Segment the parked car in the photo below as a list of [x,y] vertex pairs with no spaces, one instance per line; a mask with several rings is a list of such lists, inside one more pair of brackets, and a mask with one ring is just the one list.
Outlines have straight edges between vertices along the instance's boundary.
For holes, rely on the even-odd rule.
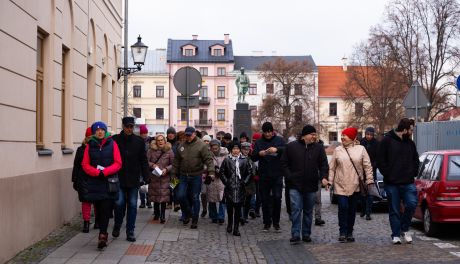
[[[373,205],[376,206],[376,205],[380,205],[387,204],[388,200],[387,199],[387,195],[384,189],[383,175],[382,175],[378,169],[377,170],[376,174],[377,178],[376,186],[379,192],[382,197],[382,199],[376,198],[374,197]],[[330,202],[333,204],[337,204],[337,198],[334,192],[333,186],[331,186],[330,193]],[[361,200],[357,201],[360,202],[360,201]]]
[[460,223],[460,150],[445,150],[443,151],[432,151],[423,153],[420,157],[420,165],[419,172],[415,180],[415,184],[417,189],[418,202],[414,217],[423,221],[424,232],[429,236],[435,235],[439,228],[439,223]]

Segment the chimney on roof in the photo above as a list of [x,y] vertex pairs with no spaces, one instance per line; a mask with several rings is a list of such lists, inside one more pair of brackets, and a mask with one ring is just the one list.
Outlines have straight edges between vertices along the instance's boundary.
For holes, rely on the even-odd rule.
[[224,44],[227,45],[229,44],[230,39],[229,38],[229,34],[227,33],[228,34],[224,34]]
[[194,34],[193,36],[192,34],[192,40],[197,40],[198,39],[198,35]]
[[341,59],[342,63],[343,71],[347,71],[348,62],[348,58],[347,60],[346,56],[345,56]]

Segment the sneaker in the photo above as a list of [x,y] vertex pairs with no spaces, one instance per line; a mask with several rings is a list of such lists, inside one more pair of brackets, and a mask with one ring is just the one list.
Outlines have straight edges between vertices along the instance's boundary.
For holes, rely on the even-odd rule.
[[114,227],[112,232],[112,236],[116,238],[119,237],[120,233],[120,227]]
[[150,203],[148,203],[147,208],[151,209],[152,208],[152,204]]
[[127,236],[126,240],[130,242],[135,242],[136,240],[135,235],[134,237],[134,232],[127,232]]
[[325,224],[325,221],[321,219],[316,219],[315,222],[316,227],[317,226],[321,226]]
[[345,243],[346,241],[346,236],[344,235],[340,235],[338,239],[339,242],[341,243]]
[[355,242],[355,239],[352,234],[348,235],[347,236],[346,238],[347,242]]
[[276,232],[281,232],[281,229],[279,224],[275,224],[273,225]]
[[145,208],[146,207],[145,203],[141,203],[139,207],[140,208]]
[[188,225],[188,224],[190,221],[190,217],[186,217],[183,221],[183,225]]
[[392,242],[395,246],[397,244],[401,244],[401,240],[400,237],[394,237],[392,238]]
[[197,225],[198,221],[199,220],[195,219],[193,221],[192,219],[191,229],[197,229]]
[[410,233],[406,232],[405,232],[403,233],[402,233],[401,237],[407,244],[411,244],[413,240],[413,239]]
[[178,206],[175,206],[173,211],[176,212],[178,212],[180,210],[180,206],[176,205]]
[[372,220],[371,216],[369,215],[367,215],[366,218],[366,220]]
[[270,229],[270,225],[264,225],[263,231],[266,232],[268,232]]
[[302,239],[302,241],[308,243],[312,241],[311,237],[309,236],[303,236]]
[[290,244],[293,245],[299,244],[301,240],[300,237],[292,237],[290,240]]

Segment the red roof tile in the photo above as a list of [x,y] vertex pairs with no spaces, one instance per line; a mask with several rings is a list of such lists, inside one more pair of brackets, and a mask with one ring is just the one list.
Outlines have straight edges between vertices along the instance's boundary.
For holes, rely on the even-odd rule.
[[318,66],[318,89],[319,97],[340,97],[344,96],[342,90],[346,83],[347,79],[347,72],[343,70],[343,66]]

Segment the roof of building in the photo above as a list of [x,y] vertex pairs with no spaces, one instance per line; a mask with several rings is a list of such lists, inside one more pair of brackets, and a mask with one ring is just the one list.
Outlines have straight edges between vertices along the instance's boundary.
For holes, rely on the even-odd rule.
[[[233,50],[232,46],[232,42],[230,39],[228,44],[224,44],[224,40],[178,40],[168,39],[167,56],[167,63],[173,63],[177,62],[182,63],[186,62],[193,63],[230,63],[234,62]],[[197,47],[196,56],[183,56],[181,48],[187,45],[192,45]],[[223,56],[212,56],[210,48],[217,44],[222,46],[225,48]]]
[[258,66],[268,61],[273,60],[277,58],[282,58],[289,62],[298,61],[303,61],[305,60],[312,64],[315,71],[317,71],[317,67],[311,55],[306,55],[308,56],[235,56],[235,64],[234,69],[237,70],[244,66],[245,70],[253,71],[256,71]]
[[[157,49],[155,50],[148,50],[147,53],[144,65],[141,71],[135,73],[138,74],[168,74],[168,70],[166,60],[166,50],[164,49]],[[130,53],[128,57],[128,67],[136,67],[133,63],[133,59],[131,53]]]
[[439,116],[438,116],[437,120],[439,121],[443,121],[456,120],[460,118],[460,107],[456,107],[444,113]]
[[318,93],[319,97],[339,97],[343,96],[342,90],[346,83],[347,79],[346,71],[344,71],[342,66],[318,66]]

